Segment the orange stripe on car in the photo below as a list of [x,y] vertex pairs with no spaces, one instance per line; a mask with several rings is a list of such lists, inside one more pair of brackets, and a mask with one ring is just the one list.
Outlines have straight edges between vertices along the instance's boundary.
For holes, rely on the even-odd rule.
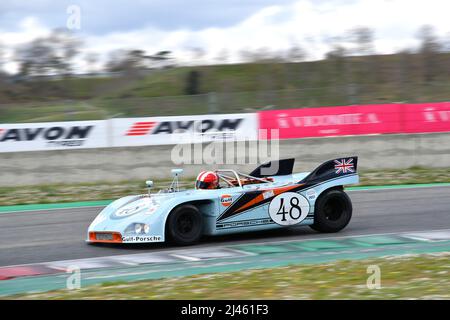
[[243,211],[247,208],[254,206],[261,202],[262,202],[267,199],[265,198],[264,197],[264,192],[271,191],[273,191],[274,195],[275,196],[276,196],[282,193],[287,192],[300,186],[298,183],[297,185],[295,185],[284,187],[277,188],[264,190],[262,194],[259,195],[252,200],[243,205],[237,209],[236,209],[235,213]]

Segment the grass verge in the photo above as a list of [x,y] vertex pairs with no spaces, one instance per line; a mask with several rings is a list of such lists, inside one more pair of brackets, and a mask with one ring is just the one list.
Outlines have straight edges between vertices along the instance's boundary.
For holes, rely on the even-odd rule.
[[[397,256],[355,261],[337,261],[332,263],[316,265],[298,265],[269,269],[259,269],[228,273],[209,274],[177,278],[128,283],[120,282],[85,287],[75,291],[61,290],[44,293],[12,296],[6,298],[13,299],[238,299],[401,299],[450,299],[450,266],[449,261],[450,253],[413,256]],[[372,274],[367,272],[368,266],[379,266],[381,273],[380,289],[369,289],[367,285],[368,279]]]
[[[135,181],[86,183],[82,184],[61,184],[15,187],[0,187],[0,206],[26,204],[57,203],[79,201],[90,201],[110,199],[114,199],[131,194],[138,194],[145,193],[144,181],[133,180]],[[431,168],[413,167],[408,169],[388,170],[373,170],[360,172],[360,186],[386,185],[407,184],[434,183],[450,183],[450,168]],[[163,181],[155,181],[156,186],[165,187],[169,185],[170,181],[167,180]],[[181,182],[187,188],[193,187],[193,178]]]

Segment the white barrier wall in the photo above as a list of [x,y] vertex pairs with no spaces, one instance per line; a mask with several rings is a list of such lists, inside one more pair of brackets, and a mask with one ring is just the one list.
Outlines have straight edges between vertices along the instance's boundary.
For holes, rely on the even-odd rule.
[[18,124],[0,124],[0,152],[38,151],[55,150],[90,148],[102,148],[108,146],[107,135],[107,125],[106,121],[73,121],[69,122],[26,123]]
[[113,136],[112,141],[114,147],[138,146],[153,145],[169,145],[183,143],[196,143],[230,139],[237,140],[256,140],[258,126],[256,114],[224,114],[222,115],[208,115],[165,117],[139,118],[134,118],[112,119]]
[[[158,146],[124,147],[93,149],[83,149],[56,151],[0,153],[0,186],[38,185],[59,183],[116,182],[131,180],[140,180],[145,191],[144,181],[151,179],[170,179],[170,170],[179,166],[185,170],[184,177],[196,177],[200,171],[222,168],[236,169],[240,171],[249,173],[259,164],[226,164],[219,165],[195,164],[177,165],[172,160],[173,145],[160,145]],[[296,157],[295,172],[309,171],[326,160],[352,155],[359,155],[358,166],[361,170],[369,169],[398,168],[404,169],[413,166],[436,167],[450,167],[450,133],[438,133],[436,134],[384,135],[324,138],[291,139],[280,141],[280,154],[282,158]],[[235,162],[241,163],[242,157]]]
[[56,122],[40,123],[0,124],[0,153],[5,152],[61,150],[75,149],[155,145],[167,145],[183,143],[189,143],[206,142],[218,140],[257,140],[257,114],[224,114],[222,115],[210,115],[136,118],[124,118],[107,120],[93,121]]

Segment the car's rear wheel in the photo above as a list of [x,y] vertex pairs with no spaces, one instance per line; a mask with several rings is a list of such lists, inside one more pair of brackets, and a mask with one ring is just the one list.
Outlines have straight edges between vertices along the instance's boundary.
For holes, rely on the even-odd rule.
[[325,191],[317,200],[315,205],[314,224],[310,226],[313,229],[320,232],[329,233],[338,232],[347,226],[351,219],[352,215],[352,204],[350,199],[344,191],[337,189],[331,189],[333,190]]
[[198,208],[192,205],[183,205],[174,209],[170,214],[167,221],[166,228],[166,232],[169,240],[179,245],[189,245],[194,243],[198,241],[202,235],[203,227],[203,218]]

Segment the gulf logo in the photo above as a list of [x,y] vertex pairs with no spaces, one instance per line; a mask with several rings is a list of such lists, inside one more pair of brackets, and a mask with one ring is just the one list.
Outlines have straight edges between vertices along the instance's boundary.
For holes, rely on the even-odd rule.
[[226,207],[230,206],[232,202],[232,197],[229,195],[222,195],[221,198],[221,204]]

